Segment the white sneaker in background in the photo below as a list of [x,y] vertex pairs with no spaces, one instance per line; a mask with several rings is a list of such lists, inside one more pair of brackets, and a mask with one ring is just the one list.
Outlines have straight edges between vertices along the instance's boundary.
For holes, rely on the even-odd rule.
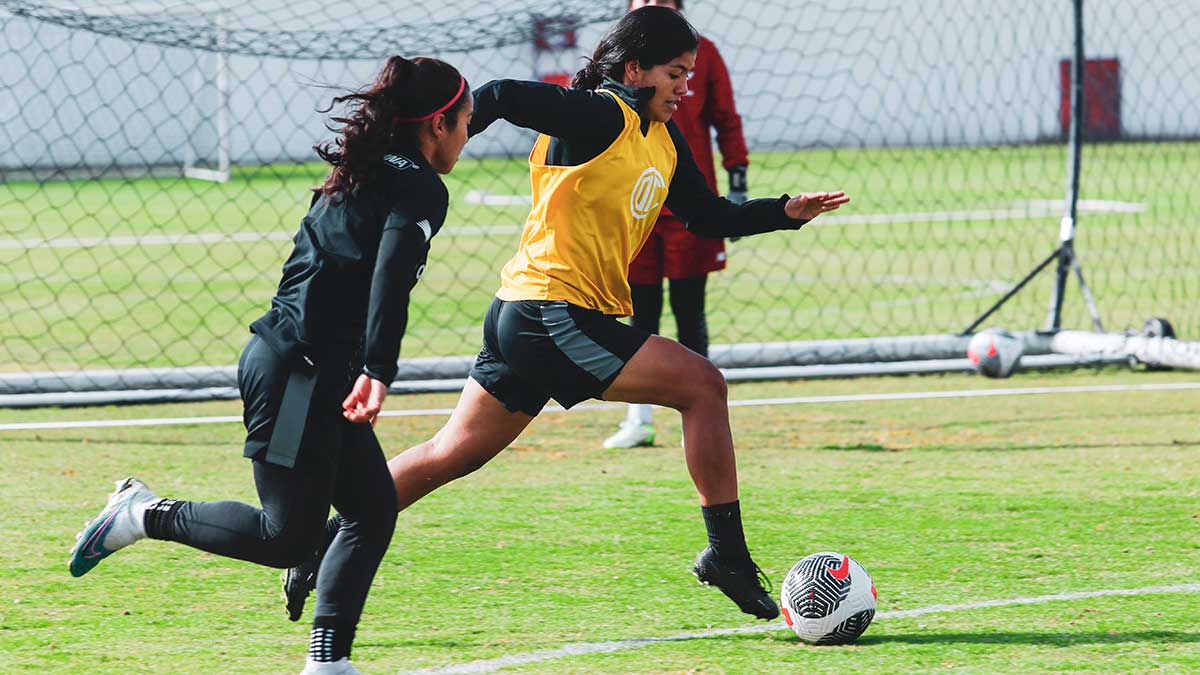
[[607,449],[652,446],[655,439],[655,431],[653,426],[649,424],[637,423],[626,420],[621,423],[619,430],[604,441],[603,447]]

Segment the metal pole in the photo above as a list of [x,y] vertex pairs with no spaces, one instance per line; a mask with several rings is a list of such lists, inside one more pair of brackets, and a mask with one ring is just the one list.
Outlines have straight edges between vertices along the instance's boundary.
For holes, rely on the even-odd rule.
[[1057,258],[1061,260],[1061,249],[1056,249],[986,311],[961,332],[959,336],[968,336],[973,334],[975,330],[1005,303],[1018,292],[1038,274]]
[[1053,331],[1061,329],[1061,315],[1065,289],[1074,261],[1073,243],[1075,235],[1080,172],[1084,108],[1084,85],[1085,59],[1083,35],[1083,0],[1073,0],[1075,41],[1072,68],[1072,83],[1070,99],[1071,115],[1069,130],[1069,163],[1068,186],[1066,198],[1066,213],[1061,222],[1059,256],[1054,294],[1050,304],[1047,329]]

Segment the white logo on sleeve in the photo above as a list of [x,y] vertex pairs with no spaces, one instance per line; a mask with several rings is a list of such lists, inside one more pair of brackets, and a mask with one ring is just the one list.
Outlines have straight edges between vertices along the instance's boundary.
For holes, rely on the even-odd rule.
[[416,222],[416,226],[422,231],[426,242],[430,241],[432,235],[431,224],[427,219],[422,219]]
[[642,172],[635,184],[630,199],[630,205],[631,213],[635,219],[644,219],[656,208],[662,204],[660,193],[666,188],[666,183],[662,174],[654,167],[649,167]]
[[416,163],[404,156],[395,154],[388,154],[383,156],[382,160],[386,163],[399,170],[404,170],[408,169],[415,170],[420,169]]

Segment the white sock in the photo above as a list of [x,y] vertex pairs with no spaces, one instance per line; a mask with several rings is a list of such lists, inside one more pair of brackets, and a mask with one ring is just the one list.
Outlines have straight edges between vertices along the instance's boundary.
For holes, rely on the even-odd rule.
[[146,537],[145,524],[145,514],[147,510],[162,501],[146,488],[138,497],[131,501],[127,509],[121,510],[116,517],[122,522],[111,528],[104,541],[105,547],[114,551],[134,543]]
[[652,406],[649,404],[629,404],[627,413],[626,422],[638,425],[648,425],[652,424]]
[[145,523],[145,512],[163,500],[151,495],[151,499],[135,501],[130,504],[129,514],[131,518],[134,531],[138,534],[138,538],[142,538],[147,537],[144,524]]

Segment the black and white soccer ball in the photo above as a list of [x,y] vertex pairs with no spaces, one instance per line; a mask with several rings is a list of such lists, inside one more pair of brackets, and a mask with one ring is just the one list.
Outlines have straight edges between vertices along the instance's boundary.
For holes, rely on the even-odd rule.
[[981,374],[993,378],[1008,378],[1020,362],[1024,347],[1022,340],[1006,330],[991,328],[974,335],[968,343],[967,358]]
[[791,568],[784,580],[781,589],[782,612],[786,622],[803,642],[819,645],[834,645],[852,643],[867,629],[874,617],[877,603],[876,591],[872,578],[862,565],[843,553],[819,552],[802,559]]

